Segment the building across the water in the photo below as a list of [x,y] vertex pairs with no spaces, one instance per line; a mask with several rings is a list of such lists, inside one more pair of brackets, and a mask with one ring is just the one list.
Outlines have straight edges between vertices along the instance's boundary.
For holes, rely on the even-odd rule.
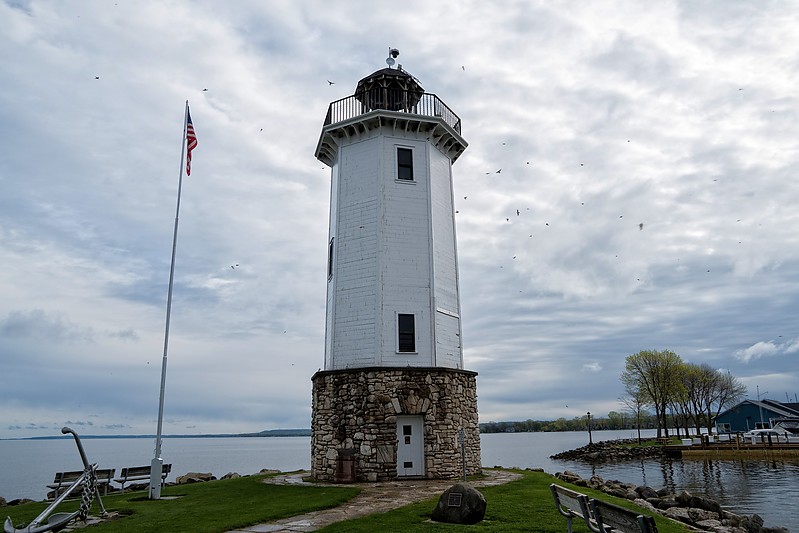
[[789,431],[789,428],[796,428],[799,423],[799,403],[784,403],[774,400],[764,399],[760,401],[748,399],[722,412],[716,418],[716,430],[718,434],[727,433],[746,432],[757,429],[767,429],[775,427],[777,424]]
[[481,472],[476,383],[476,373],[463,368],[452,166],[468,145],[461,135],[461,120],[437,95],[425,92],[419,81],[394,62],[399,52],[392,48],[385,67],[358,81],[354,94],[330,104],[315,155],[332,169],[328,250],[326,331],[324,368],[313,376],[311,460],[313,477],[318,480],[375,481],[407,477],[454,478]]

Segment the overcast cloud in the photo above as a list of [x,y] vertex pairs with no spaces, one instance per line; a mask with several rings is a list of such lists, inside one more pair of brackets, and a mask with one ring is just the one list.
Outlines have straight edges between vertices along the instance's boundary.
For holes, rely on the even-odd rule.
[[799,98],[799,6],[786,2],[457,2],[193,1],[145,2],[0,0],[0,383],[0,439],[55,434],[65,423],[91,435],[155,433],[167,292],[185,100],[189,100],[199,142],[182,196],[169,351],[164,433],[245,432],[310,425],[311,375],[323,365],[326,250],[330,170],[313,156],[329,102],[351,95],[358,80],[383,67],[389,46],[400,49],[399,63],[459,114],[469,146],[454,167],[465,367],[477,371],[480,421],[566,418],[621,409],[619,376],[626,356],[644,349],[673,350],[685,360],[729,371],[747,385],[751,394],[794,401],[799,390],[796,359],[799,348]]

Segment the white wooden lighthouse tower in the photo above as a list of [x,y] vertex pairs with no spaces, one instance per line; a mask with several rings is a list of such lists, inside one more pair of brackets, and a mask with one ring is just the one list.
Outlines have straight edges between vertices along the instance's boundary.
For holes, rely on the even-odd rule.
[[481,470],[476,397],[476,373],[463,370],[456,242],[451,167],[467,146],[460,133],[460,119],[434,94],[425,93],[418,81],[400,67],[392,68],[399,51],[391,49],[386,67],[360,80],[353,95],[330,104],[315,156],[332,169],[328,251],[325,365],[313,378],[312,467],[314,477],[323,480],[379,480],[407,477],[452,478]]

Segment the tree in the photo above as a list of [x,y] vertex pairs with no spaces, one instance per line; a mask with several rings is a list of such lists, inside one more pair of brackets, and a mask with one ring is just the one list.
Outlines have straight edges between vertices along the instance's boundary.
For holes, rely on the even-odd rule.
[[673,392],[675,368],[683,362],[678,354],[667,350],[661,351],[646,350],[628,356],[625,361],[625,369],[622,374],[621,379],[626,388],[631,387],[642,392],[646,402],[654,408],[657,421],[657,436],[661,437],[663,430],[668,438],[667,409]]
[[607,425],[609,429],[613,430],[624,429],[624,418],[623,414],[616,411],[610,411],[607,416],[608,421]]
[[673,369],[671,391],[669,399],[669,405],[677,432],[677,437],[680,438],[680,428],[684,428],[686,438],[690,434],[689,425],[690,421],[693,417],[690,399],[690,394],[693,371],[691,365],[686,363],[680,363]]
[[677,397],[675,400],[679,405],[687,436],[689,432],[689,423],[693,423],[696,435],[701,434],[703,423],[709,427],[711,414],[707,406],[712,402],[713,391],[719,386],[720,374],[707,364],[698,365],[690,363],[685,363],[679,366],[675,375],[679,383],[676,392]]
[[717,370],[718,376],[718,382],[714,388],[709,400],[707,410],[707,417],[708,431],[712,433],[712,420],[716,418],[721,412],[721,411],[738,403],[746,396],[747,390],[746,386],[728,372],[724,374]]
[[627,392],[627,396],[620,398],[620,402],[630,409],[635,418],[638,437],[638,444],[640,445],[642,441],[641,436],[641,432],[642,416],[644,408],[646,405],[646,397],[644,392],[638,387],[636,383],[632,382],[629,385],[625,383],[625,391]]
[[697,434],[701,434],[701,427],[704,421],[709,433],[711,432],[712,418],[711,408],[713,401],[714,390],[717,390],[723,377],[719,372],[706,364],[701,365],[691,365],[692,369],[690,385],[690,399],[695,415],[695,425]]

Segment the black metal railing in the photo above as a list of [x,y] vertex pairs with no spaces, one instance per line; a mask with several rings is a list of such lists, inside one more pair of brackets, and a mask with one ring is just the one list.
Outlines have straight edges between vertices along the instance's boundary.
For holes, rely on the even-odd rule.
[[441,118],[458,133],[461,134],[461,122],[459,117],[442,101],[434,94],[388,88],[375,88],[332,102],[329,107],[325,122],[325,126],[354,118],[374,110],[386,110],[410,114],[437,117]]

